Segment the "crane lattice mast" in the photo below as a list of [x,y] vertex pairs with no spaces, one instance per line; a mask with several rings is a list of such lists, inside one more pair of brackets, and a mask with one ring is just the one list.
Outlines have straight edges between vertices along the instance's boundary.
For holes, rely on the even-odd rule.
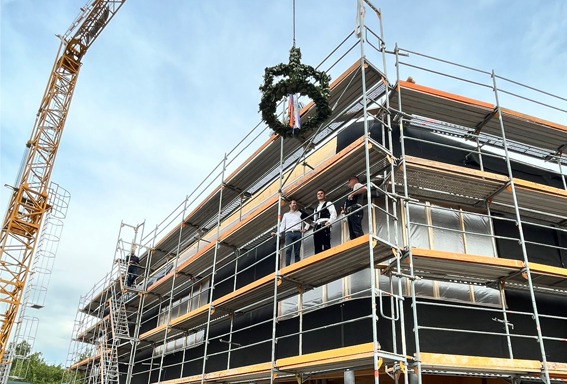
[[50,178],[81,65],[82,57],[126,0],[94,0],[81,9],[80,13],[64,36],[60,36],[61,42],[37,116],[31,136],[26,145],[25,161],[17,183],[13,190],[1,230],[0,249],[0,364],[5,364],[4,355],[13,325],[19,308],[31,261],[44,215],[49,208],[48,201],[48,194]]

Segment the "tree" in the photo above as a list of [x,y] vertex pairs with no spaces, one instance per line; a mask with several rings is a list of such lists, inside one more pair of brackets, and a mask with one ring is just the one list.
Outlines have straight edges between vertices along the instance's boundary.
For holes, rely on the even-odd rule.
[[29,382],[33,384],[60,384],[63,377],[64,368],[60,365],[51,365],[46,363],[43,358],[41,352],[31,353],[31,345],[25,341],[21,341],[15,348],[15,352],[14,361],[9,376],[18,378],[18,380]]

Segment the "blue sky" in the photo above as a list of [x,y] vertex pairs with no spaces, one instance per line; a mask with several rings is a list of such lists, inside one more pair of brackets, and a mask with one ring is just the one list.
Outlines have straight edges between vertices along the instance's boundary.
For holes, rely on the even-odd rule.
[[[52,178],[73,195],[52,277],[45,308],[38,312],[40,326],[35,345],[51,363],[64,363],[80,295],[85,294],[111,267],[120,223],[145,223],[151,229],[183,200],[234,145],[260,121],[258,106],[264,67],[287,61],[292,36],[291,0],[263,1],[128,0],[85,56]],[[493,69],[500,75],[566,97],[567,27],[567,3],[563,0],[472,0],[377,0],[373,3],[382,9],[387,49],[398,46],[489,71]],[[63,34],[84,4],[83,0],[1,0],[1,126],[0,185],[13,184],[59,44],[55,34]],[[355,27],[356,0],[297,0],[296,38],[305,63],[316,65]],[[443,89],[439,83],[427,84],[428,76],[412,73],[417,82]],[[9,190],[0,188],[0,205],[5,210]],[[375,16],[367,10],[367,22],[378,32]],[[551,112],[546,118],[566,124],[565,118]]]

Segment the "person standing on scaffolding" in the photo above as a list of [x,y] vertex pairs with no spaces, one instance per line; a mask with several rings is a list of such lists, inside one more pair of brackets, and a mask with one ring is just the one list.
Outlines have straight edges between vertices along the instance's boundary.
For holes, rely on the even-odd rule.
[[134,283],[135,279],[138,277],[139,271],[139,258],[134,254],[136,253],[132,252],[129,257],[128,262],[127,278],[126,282],[126,286],[131,287]]
[[357,176],[351,176],[348,180],[347,185],[352,191],[347,197],[343,206],[342,213],[348,215],[347,217],[350,241],[364,235],[362,227],[363,212],[361,204],[358,203],[359,196],[367,192],[367,187],[361,184]]
[[314,224],[313,232],[314,250],[315,254],[331,248],[331,223],[335,221],[337,217],[337,213],[333,203],[326,201],[325,197],[326,195],[324,189],[319,189],[317,192],[317,196],[318,204],[315,209],[313,219],[314,219],[313,226]]
[[287,266],[291,264],[291,257],[292,249],[293,247],[295,263],[300,261],[300,253],[302,234],[308,229],[309,225],[303,222],[303,213],[298,209],[297,200],[291,200],[289,204],[289,211],[283,215],[279,229],[279,234],[284,236],[284,242],[286,250],[285,253],[285,265]]

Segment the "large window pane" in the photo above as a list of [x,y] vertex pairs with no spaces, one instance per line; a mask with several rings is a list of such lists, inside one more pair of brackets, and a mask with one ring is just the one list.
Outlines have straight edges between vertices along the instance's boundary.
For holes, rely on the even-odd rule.
[[495,252],[492,239],[490,236],[490,223],[487,217],[470,214],[464,214],[464,223],[466,235],[467,253],[471,254],[487,256],[495,256]]
[[411,244],[412,247],[430,249],[429,241],[429,237],[428,224],[426,216],[425,207],[421,205],[409,205],[410,222],[411,224],[410,228]]
[[304,293],[303,298],[303,310],[307,310],[315,306],[319,306],[322,302],[322,291],[323,293],[322,287],[319,287],[308,291]]
[[431,210],[431,215],[433,239],[432,238],[433,249],[438,250],[460,253],[464,253],[464,244],[460,222],[459,212],[454,210],[449,210],[432,207]]
[[369,291],[371,284],[371,276],[370,269],[365,269],[354,274],[349,277],[349,292],[351,297],[356,297],[367,296],[371,293]]

